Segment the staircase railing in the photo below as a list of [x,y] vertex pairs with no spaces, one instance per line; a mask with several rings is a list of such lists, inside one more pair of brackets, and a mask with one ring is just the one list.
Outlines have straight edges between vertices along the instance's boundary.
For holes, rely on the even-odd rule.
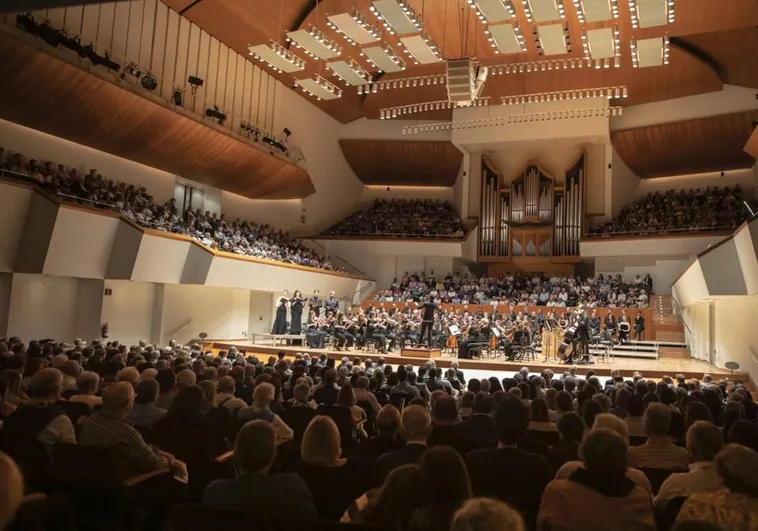
[[182,331],[194,322],[193,320],[189,320],[174,331],[166,336],[168,340],[170,340],[174,338],[178,333]]
[[351,295],[347,295],[342,298],[342,302],[345,308],[348,309],[352,307],[357,299],[359,303],[367,294],[366,292],[371,289],[375,289],[376,283],[372,281],[369,281],[364,284],[356,291]]
[[301,238],[300,241],[309,246],[314,247],[316,251],[329,260],[336,266],[351,274],[365,276],[366,273],[340,256],[335,254],[330,254],[327,248],[312,238]]

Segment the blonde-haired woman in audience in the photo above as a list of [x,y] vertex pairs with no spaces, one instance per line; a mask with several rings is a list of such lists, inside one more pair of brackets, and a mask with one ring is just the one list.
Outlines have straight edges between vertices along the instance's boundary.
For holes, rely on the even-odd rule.
[[334,421],[326,416],[315,416],[306,429],[301,444],[301,456],[304,464],[299,473],[309,487],[320,518],[334,521],[339,520],[354,500],[363,493],[359,471],[349,464],[347,460],[341,457],[342,451],[339,431]]
[[449,531],[527,531],[526,526],[520,514],[506,503],[488,498],[477,498],[467,501],[455,514]]
[[717,472],[725,488],[715,492],[694,494],[687,499],[677,516],[677,523],[692,520],[716,524],[722,529],[732,531],[755,531],[758,527],[758,453],[751,449],[737,444],[729,444],[716,456],[715,463]]
[[69,398],[69,402],[82,403],[88,404],[92,408],[102,405],[102,398],[96,395],[100,382],[100,378],[97,373],[90,371],[83,371],[77,379],[77,388],[79,393]]
[[350,412],[353,425],[354,434],[356,434],[363,438],[367,438],[367,435],[363,428],[363,424],[367,421],[367,414],[361,407],[357,405],[357,401],[353,389],[348,384],[339,390],[337,399],[334,405],[348,408]]
[[[608,413],[604,413],[596,416],[595,423],[592,427],[591,431],[597,429],[608,429],[616,433],[622,437],[628,446],[629,442],[629,435],[626,423],[621,419],[615,415]],[[651,483],[642,471],[631,467],[627,469],[627,477],[640,487],[644,488],[653,497],[653,491]],[[578,469],[583,467],[582,461],[569,461],[560,468],[556,474],[556,479],[567,479]]]

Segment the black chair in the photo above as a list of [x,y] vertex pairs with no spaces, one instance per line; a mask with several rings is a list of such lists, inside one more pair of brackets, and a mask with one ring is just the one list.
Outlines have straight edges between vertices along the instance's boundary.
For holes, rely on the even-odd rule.
[[35,439],[27,440],[4,438],[0,437],[0,450],[8,454],[17,464],[24,478],[25,493],[48,493],[54,491],[55,481],[53,465],[47,447]]
[[560,437],[560,433],[556,430],[537,430],[529,429],[527,432],[527,438],[538,441],[552,447],[558,444]]
[[671,475],[675,473],[687,472],[687,469],[668,469],[646,468],[639,469],[644,473],[650,482],[653,490],[653,494],[657,495],[663,482]]
[[677,497],[668,501],[663,511],[656,511],[656,520],[658,531],[669,531],[674,525],[681,509],[688,497]]
[[65,401],[58,401],[56,405],[60,407],[63,411],[70,419],[73,425],[76,426],[82,417],[87,417],[91,414],[92,408],[88,405],[89,404]]
[[389,403],[396,407],[401,413],[403,409],[413,398],[412,394],[402,392],[394,392],[390,394]]
[[336,424],[340,434],[342,450],[346,452],[354,446],[355,442],[354,426],[351,413],[348,407],[322,404],[317,407],[317,414],[329,416]]
[[647,437],[645,436],[630,436],[630,439],[629,446],[639,446],[643,445],[647,441]]
[[294,439],[297,441],[301,441],[305,430],[313,418],[317,415],[317,411],[311,407],[300,406],[287,409],[282,413],[281,418],[294,432]]
[[7,527],[7,531],[76,531],[80,528],[77,521],[75,511],[70,499],[62,494],[48,496],[40,493],[25,495],[14,517]]
[[367,419],[364,425],[364,429],[369,437],[373,437],[376,433],[376,416],[377,414],[370,402],[366,400],[357,401],[357,405],[363,409],[366,414]]

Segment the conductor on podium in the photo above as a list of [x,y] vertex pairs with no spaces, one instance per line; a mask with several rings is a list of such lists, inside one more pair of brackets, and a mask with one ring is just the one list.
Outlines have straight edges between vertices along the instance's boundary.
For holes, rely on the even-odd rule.
[[435,313],[438,307],[436,303],[430,298],[428,297],[424,299],[423,306],[423,314],[419,340],[422,344],[425,343],[430,349],[432,345],[432,336]]

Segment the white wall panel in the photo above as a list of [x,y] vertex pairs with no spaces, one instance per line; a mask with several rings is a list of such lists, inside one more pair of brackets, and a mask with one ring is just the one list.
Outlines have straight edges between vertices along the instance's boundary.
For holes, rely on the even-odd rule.
[[250,291],[250,298],[248,333],[250,335],[257,333],[267,333],[271,331],[273,314],[272,313],[274,294],[270,293],[265,293]]
[[[164,64],[167,54],[166,47],[169,36],[168,29],[168,9],[162,2],[156,2],[153,44],[151,52],[150,69],[155,75],[160,76],[164,69]],[[170,83],[171,77],[159,80],[159,86],[164,83]]]
[[100,9],[99,14],[96,48],[98,53],[102,54],[106,51],[110,51],[112,47],[115,21],[115,13],[116,3],[104,3],[98,5]]
[[197,89],[197,97],[194,103],[194,112],[202,115],[208,106],[210,95],[215,85],[215,79],[211,79],[208,74],[209,70],[210,36],[202,30],[198,30],[198,49],[197,64],[194,75],[204,80],[203,86]]
[[395,276],[399,278],[407,272],[410,274],[419,273],[423,272],[425,267],[425,256],[398,256],[396,260],[396,272]]
[[[164,53],[162,70],[160,74],[162,81],[159,86],[161,96],[170,101],[173,90],[177,85],[175,81],[175,72],[177,68],[177,45],[179,34],[179,15],[173,11],[166,10],[166,35],[164,43]],[[183,82],[180,86],[184,86]]]
[[178,20],[178,35],[177,48],[175,62],[175,69],[173,86],[182,87],[187,86],[187,90],[185,94],[186,101],[190,100],[190,87],[185,84],[190,74],[188,73],[189,65],[190,51],[189,46],[191,29],[191,25],[188,20],[176,14],[172,10],[172,19],[174,14]]
[[127,56],[127,38],[130,20],[130,12],[132,8],[132,2],[118,2],[114,4],[115,8],[115,12],[114,16],[115,20],[112,39],[111,55],[114,60],[123,61]]
[[70,341],[75,338],[78,280],[73,278],[49,277],[39,275],[13,274],[7,334],[20,337],[25,341],[34,339],[51,338],[61,341]]
[[32,192],[30,189],[0,183],[0,272],[9,272],[13,271],[19,244],[21,239]]
[[82,29],[83,6],[69,6],[65,8],[65,22],[64,27],[70,35],[81,35]]
[[623,256],[676,257],[696,255],[712,245],[722,240],[725,236],[714,236],[678,237],[663,237],[616,240],[603,240],[603,238],[593,238],[582,241],[580,245],[580,252],[582,257],[619,257]]
[[46,16],[54,26],[59,27],[65,27],[65,18],[66,8],[52,8],[47,10]]
[[[225,67],[223,106],[232,115],[237,114],[234,97],[237,84],[238,66],[238,55],[230,48],[223,46]],[[238,127],[238,123],[233,126]]]
[[78,279],[77,284],[76,317],[74,328],[74,337],[79,338],[83,338],[89,341],[102,335],[100,329],[104,292],[104,281],[95,279]]
[[141,242],[140,247],[133,271],[131,280],[136,281],[175,284],[180,283],[182,273],[189,249],[191,244],[186,241],[176,240],[154,236],[144,235]]
[[[186,81],[186,77],[192,76],[199,77],[203,77],[200,73],[199,61],[201,56],[200,51],[201,30],[193,24],[189,24],[186,58],[186,76],[183,81]],[[202,106],[202,102],[204,97],[205,85],[196,89],[195,94],[188,97],[185,103],[185,108],[194,110]],[[179,51],[183,49],[180,42]]]
[[82,27],[79,34],[83,43],[91,42],[96,44],[97,40],[99,26],[100,4],[88,4],[84,6],[82,20]]
[[143,16],[142,27],[140,37],[140,41],[139,56],[137,61],[142,68],[152,69],[151,63],[152,51],[154,44],[155,28],[156,4],[157,0],[143,0],[142,4],[143,10]]
[[103,303],[101,321],[109,324],[111,338],[129,345],[135,344],[141,340],[150,341],[151,336],[156,286],[155,284],[129,281],[107,280],[104,288],[112,290],[111,295],[103,296]]
[[143,15],[145,6],[143,2],[129,2],[129,9],[127,27],[126,52],[126,60],[134,62],[139,62],[141,45],[143,30]]
[[[210,35],[205,34],[208,40],[208,46],[207,55],[208,53],[206,80],[206,108],[212,107],[216,104],[223,113],[225,110],[223,106],[218,106],[219,102],[217,95],[219,82],[219,42],[215,39],[211,38]],[[202,39],[201,44],[202,47]]]

